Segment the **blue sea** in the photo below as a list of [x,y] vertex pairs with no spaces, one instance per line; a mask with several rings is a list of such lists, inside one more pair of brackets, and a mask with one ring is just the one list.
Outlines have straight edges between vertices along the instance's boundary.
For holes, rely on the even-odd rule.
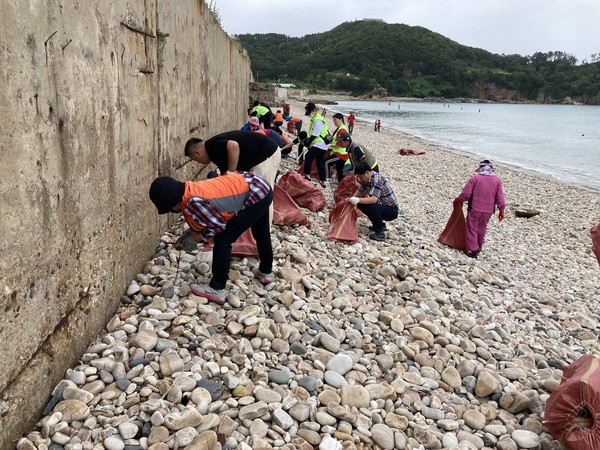
[[331,110],[346,114],[353,110],[358,119],[373,124],[377,118],[381,120],[382,129],[389,128],[420,137],[433,144],[486,158],[554,178],[560,181],[585,187],[600,191],[600,106],[517,104],[357,101],[341,101],[336,105],[330,105]]

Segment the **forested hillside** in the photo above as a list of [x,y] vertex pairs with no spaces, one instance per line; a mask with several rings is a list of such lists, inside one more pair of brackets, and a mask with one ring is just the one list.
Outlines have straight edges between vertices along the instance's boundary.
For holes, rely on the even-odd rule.
[[487,98],[500,95],[502,100],[564,101],[569,98],[577,102],[598,104],[600,100],[600,62],[579,65],[575,57],[560,51],[545,53],[538,52],[530,56],[493,54],[485,50],[464,46],[426,28],[368,20],[344,23],[327,32],[296,38],[278,34],[247,34],[234,36],[248,52],[251,59],[253,73],[261,82],[291,82],[303,87],[350,92],[354,95],[381,95],[415,97],[438,97],[453,98],[464,97]]

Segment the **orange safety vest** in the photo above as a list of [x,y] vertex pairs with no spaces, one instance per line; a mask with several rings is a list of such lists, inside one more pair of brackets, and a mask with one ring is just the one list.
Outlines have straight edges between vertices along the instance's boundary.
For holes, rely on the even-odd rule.
[[194,230],[199,232],[206,228],[196,223],[192,217],[185,211],[185,206],[190,199],[194,197],[199,197],[209,202],[214,209],[227,221],[236,215],[236,213],[242,209],[247,198],[249,190],[249,186],[246,180],[242,175],[234,173],[218,177],[197,182],[188,181],[184,183],[185,187],[184,193],[180,203],[181,211],[190,227]]
[[274,122],[283,122],[283,117],[282,113],[276,113],[275,115]]

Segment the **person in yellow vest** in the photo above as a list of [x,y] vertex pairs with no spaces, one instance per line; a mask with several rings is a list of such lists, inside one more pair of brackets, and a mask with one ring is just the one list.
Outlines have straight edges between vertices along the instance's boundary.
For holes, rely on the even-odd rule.
[[205,242],[214,238],[212,269],[212,278],[207,285],[192,284],[190,288],[194,294],[223,305],[227,299],[225,290],[231,263],[231,254],[232,244],[249,228],[256,242],[261,265],[251,271],[264,285],[275,281],[272,273],[273,255],[270,233],[269,208],[273,199],[273,192],[267,180],[258,174],[247,172],[237,172],[197,182],[181,182],[167,176],[158,177],[150,184],[149,197],[156,207],[159,214],[174,213],[182,213],[189,227],[176,242],[176,248],[193,251],[199,242]]
[[316,160],[316,164],[321,187],[326,187],[325,153],[328,149],[328,145],[325,141],[325,138],[328,134],[328,128],[324,118],[318,110],[318,107],[312,102],[308,102],[305,107],[305,115],[309,116],[310,120],[308,130],[308,138],[305,144],[308,150],[304,158],[304,174],[305,178],[310,179],[311,170],[313,159]]
[[352,168],[349,159],[349,155],[345,148],[341,146],[337,146],[337,136],[344,132],[349,132],[345,124],[343,115],[340,113],[333,114],[333,121],[336,128],[332,135],[332,142],[329,147],[330,155],[325,160],[326,172],[328,176],[330,173],[331,166],[335,166],[338,182],[341,182],[344,175],[344,170]]
[[271,123],[273,119],[273,113],[268,105],[257,100],[253,104],[253,106],[249,115],[257,117],[262,125],[266,128],[271,128]]

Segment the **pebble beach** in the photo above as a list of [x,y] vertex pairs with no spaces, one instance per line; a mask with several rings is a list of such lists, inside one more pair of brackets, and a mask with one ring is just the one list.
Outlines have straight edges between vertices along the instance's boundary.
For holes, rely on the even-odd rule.
[[[600,312],[600,267],[591,249],[590,228],[600,221],[600,193],[496,164],[507,201],[505,221],[492,217],[482,252],[476,260],[436,242],[452,210],[452,202],[477,166],[477,158],[431,145],[415,137],[382,128],[378,134],[358,117],[352,139],[366,146],[378,159],[381,173],[390,181],[400,205],[399,219],[388,223],[385,242],[370,240],[367,218],[358,219],[359,242],[350,245],[326,239],[336,182],[329,181],[323,190],[328,204],[316,213],[303,209],[311,226],[272,226],[275,282],[263,287],[250,271],[258,264],[254,258],[233,258],[226,305],[220,306],[192,294],[189,285],[209,281],[211,252],[179,252],[172,246],[185,227],[183,221],[160,237],[154,256],[130,284],[117,312],[75,367],[65,369],[64,379],[55,387],[41,422],[15,445],[18,450],[182,450],[254,449],[385,450],[564,449],[544,428],[545,403],[562,378],[563,368],[584,354],[599,354]],[[534,208],[541,213],[531,218],[515,217],[515,209]],[[299,167],[292,157],[281,160],[282,173]],[[304,102],[294,101],[291,114],[303,117]],[[421,156],[400,156],[399,149],[425,151]],[[325,117],[330,127],[332,112]]]

